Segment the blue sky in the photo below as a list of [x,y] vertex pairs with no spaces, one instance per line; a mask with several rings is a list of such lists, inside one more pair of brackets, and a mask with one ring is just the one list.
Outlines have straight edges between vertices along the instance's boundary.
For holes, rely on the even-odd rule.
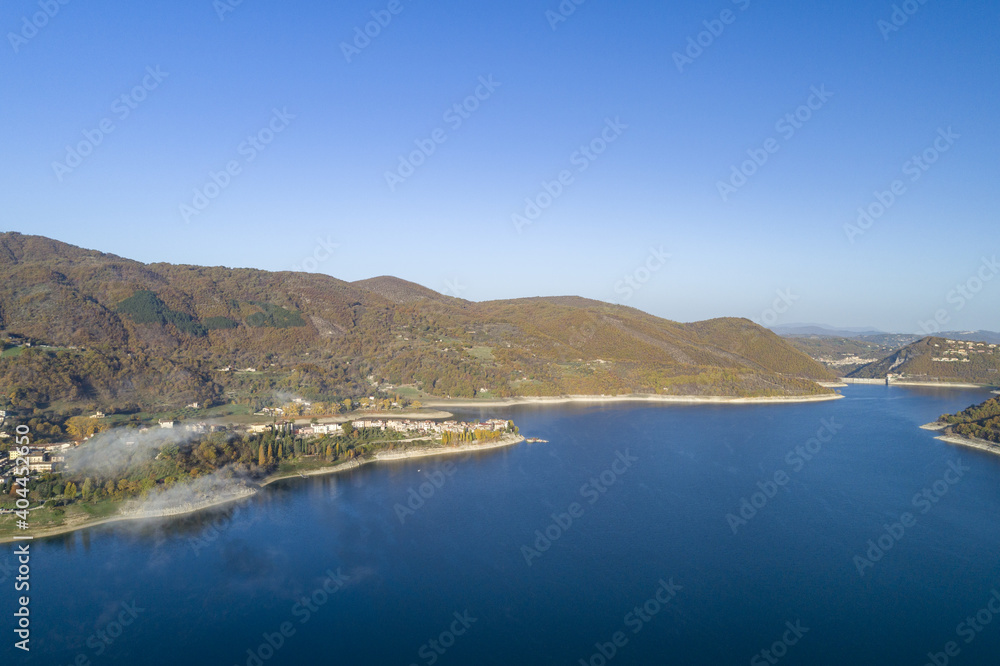
[[[588,0],[563,16],[558,0],[511,0],[504,3],[272,0],[150,0],[145,3],[11,0],[0,17],[0,114],[0,226],[143,260],[288,270],[303,267],[351,281],[388,273],[473,300],[572,293],[627,304],[680,322],[733,315],[776,324],[806,321],[914,332],[937,316],[945,329],[1000,328],[1000,273],[995,265],[1000,142],[1000,2],[926,3],[830,1],[786,5],[755,0],[625,4]],[[858,225],[859,208],[879,214]]]

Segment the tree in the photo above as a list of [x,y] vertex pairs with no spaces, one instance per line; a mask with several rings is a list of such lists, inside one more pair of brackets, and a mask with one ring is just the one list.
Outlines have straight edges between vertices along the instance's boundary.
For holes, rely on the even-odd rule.
[[82,498],[85,500],[90,500],[93,494],[94,486],[92,479],[89,477],[87,477],[84,482],[82,488]]
[[355,428],[351,422],[346,422],[342,424],[342,431],[344,436],[348,437],[355,433]]
[[262,442],[259,447],[258,458],[258,464],[261,468],[266,466],[266,458],[264,446]]
[[66,425],[66,432],[72,438],[78,441],[109,429],[110,425],[98,419],[81,416],[76,416],[67,420]]
[[77,492],[77,486],[73,482],[69,482],[66,486],[64,491],[64,495],[66,499],[75,499]]

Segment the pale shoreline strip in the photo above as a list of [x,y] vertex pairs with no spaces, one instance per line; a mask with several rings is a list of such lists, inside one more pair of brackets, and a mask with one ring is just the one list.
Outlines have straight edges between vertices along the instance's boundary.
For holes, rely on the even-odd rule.
[[985,384],[963,383],[935,382],[899,381],[890,381],[889,386],[907,386],[943,388],[960,388],[965,389],[990,388],[994,385]]
[[[370,457],[358,458],[333,466],[267,478],[258,485],[260,489],[277,481],[298,478],[333,474],[352,469],[356,469],[373,462],[389,462],[416,458],[471,453],[505,447],[520,443],[526,440],[522,435],[502,437],[498,440],[481,444],[468,444],[454,447],[414,448],[398,452],[379,452]],[[193,514],[207,509],[254,497],[258,492],[236,494],[191,505],[182,509],[166,509],[147,514],[125,515],[118,514],[92,522],[85,522],[78,525],[55,527],[51,529],[34,532],[31,538],[42,538],[60,535],[119,521],[155,520]],[[16,535],[0,537],[0,543],[7,543],[15,540]]]
[[[987,388],[993,388],[995,384],[982,384],[950,382],[926,382],[907,380],[890,380],[887,382],[885,378],[877,379],[844,377],[839,379],[843,382],[850,384],[867,384],[897,386],[970,389]],[[994,393],[1000,393],[997,391],[991,391]]]
[[458,408],[477,407],[504,407],[520,405],[547,405],[577,403],[613,403],[636,402],[692,405],[699,404],[731,404],[740,405],[802,403],[828,401],[840,399],[845,396],[836,393],[801,396],[757,397],[744,398],[725,396],[675,396],[652,394],[647,395],[639,394],[620,396],[578,395],[526,397],[487,399],[481,401],[454,399],[424,400],[426,406]]
[[996,455],[1000,455],[1000,444],[998,444],[984,440],[968,438],[954,435],[942,435],[934,438],[951,444],[973,448],[988,452]]
[[[131,515],[116,514],[93,522],[86,522],[71,526],[60,526],[49,529],[32,532],[32,538],[39,539],[73,532],[115,522],[145,520],[156,520],[168,517],[176,517],[196,513],[207,509],[232,503],[239,500],[253,498],[257,492],[253,493],[234,495],[214,499],[199,503],[175,512],[169,509],[156,512],[152,515],[141,514]],[[15,540],[16,536],[0,536],[0,543],[7,543]]]

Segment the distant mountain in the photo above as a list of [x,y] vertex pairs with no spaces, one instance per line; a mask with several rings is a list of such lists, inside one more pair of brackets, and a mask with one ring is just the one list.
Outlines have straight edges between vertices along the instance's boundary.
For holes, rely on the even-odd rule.
[[[817,324],[787,324],[770,327],[770,330],[783,337],[821,336],[843,338],[876,338],[880,336],[898,336],[909,337],[914,340],[919,339],[921,335],[889,333],[870,328],[838,328]],[[974,331],[948,331],[935,334],[939,337],[969,341],[984,342],[1000,344],[1000,332],[981,330]]]
[[784,336],[824,336],[846,338],[850,338],[869,335],[877,335],[885,333],[872,328],[835,328],[817,324],[787,324],[770,327],[770,329],[779,335]]
[[833,337],[824,335],[796,336],[785,337],[789,343],[824,365],[840,376],[844,376],[870,363],[876,362],[917,340],[917,336],[892,334],[877,334],[852,337]]
[[832,373],[773,333],[745,319],[720,319],[688,325],[666,320],[629,308],[575,297],[537,298],[477,303],[453,298],[391,276],[349,283],[325,275],[139,262],[38,237],[6,232],[0,238],[0,395],[26,408],[103,407],[166,408],[191,402],[265,404],[276,394],[291,391],[312,399],[336,400],[409,386],[434,396],[519,395],[650,393],[745,396],[798,395],[829,392],[814,382],[833,379]]
[[847,376],[854,378],[885,378],[889,373],[903,380],[938,382],[963,382],[990,385],[1000,385],[1000,347],[997,343],[961,341],[954,338],[927,337],[912,343],[878,361],[864,366]]
[[985,342],[995,344],[1000,344],[1000,333],[991,331],[981,331],[949,332],[945,332],[937,335],[940,337],[968,341]]

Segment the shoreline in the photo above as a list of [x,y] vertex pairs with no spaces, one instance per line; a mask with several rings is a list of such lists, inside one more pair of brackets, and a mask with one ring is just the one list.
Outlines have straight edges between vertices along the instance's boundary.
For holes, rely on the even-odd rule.
[[262,488],[278,481],[290,479],[334,474],[351,469],[356,469],[372,463],[389,462],[419,458],[454,455],[464,453],[472,453],[508,447],[524,442],[526,438],[521,435],[503,436],[497,441],[480,444],[469,444],[453,447],[423,447],[406,449],[396,452],[378,452],[370,457],[359,458],[329,467],[323,467],[305,472],[299,472],[269,477],[259,485]]
[[466,408],[471,407],[504,407],[520,405],[548,405],[578,403],[586,404],[595,403],[611,403],[638,402],[672,404],[784,404],[828,401],[841,399],[845,396],[837,393],[801,396],[759,397],[704,396],[686,395],[675,396],[654,394],[636,394],[620,396],[586,395],[536,396],[488,399],[480,401],[472,399],[444,399],[425,401],[425,405],[437,407]]
[[[212,499],[184,509],[175,511],[168,509],[162,511],[161,515],[146,515],[142,514],[132,515],[117,514],[94,521],[85,522],[75,525],[64,525],[42,530],[29,535],[31,539],[29,541],[51,537],[112,523],[128,521],[149,520],[178,517],[195,513],[219,506],[254,497],[257,492],[235,495]],[[18,541],[12,536],[0,536],[0,544]]]
[[[996,384],[980,384],[961,382],[924,382],[908,380],[896,381],[892,380],[888,381],[884,378],[880,379],[856,378],[851,378],[845,377],[839,379],[848,384],[864,384],[897,386],[948,388],[977,389],[994,389]],[[992,393],[1000,393],[1000,391],[993,390]]]
[[1000,444],[995,443],[984,440],[969,438],[963,436],[953,435],[943,435],[935,437],[935,439],[951,444],[981,450],[996,455],[1000,455]]
[[891,386],[919,386],[941,388],[961,388],[966,389],[991,388],[995,385],[985,384],[963,383],[935,382],[899,381],[893,381],[888,384]]
[[[255,497],[262,488],[281,480],[333,474],[352,469],[357,469],[367,464],[379,462],[390,462],[415,458],[452,455],[497,449],[515,445],[524,442],[525,438],[519,435],[501,437],[499,440],[482,444],[468,444],[456,447],[412,448],[397,452],[379,452],[369,457],[358,458],[331,466],[307,471],[265,477],[252,492],[219,497],[186,507],[174,509],[163,509],[151,514],[117,514],[97,520],[84,522],[74,525],[64,525],[42,530],[25,536],[32,536],[31,540],[51,537],[74,532],[116,522],[173,518],[194,514],[208,509]],[[0,543],[11,543],[17,540],[12,536],[0,536]]]

